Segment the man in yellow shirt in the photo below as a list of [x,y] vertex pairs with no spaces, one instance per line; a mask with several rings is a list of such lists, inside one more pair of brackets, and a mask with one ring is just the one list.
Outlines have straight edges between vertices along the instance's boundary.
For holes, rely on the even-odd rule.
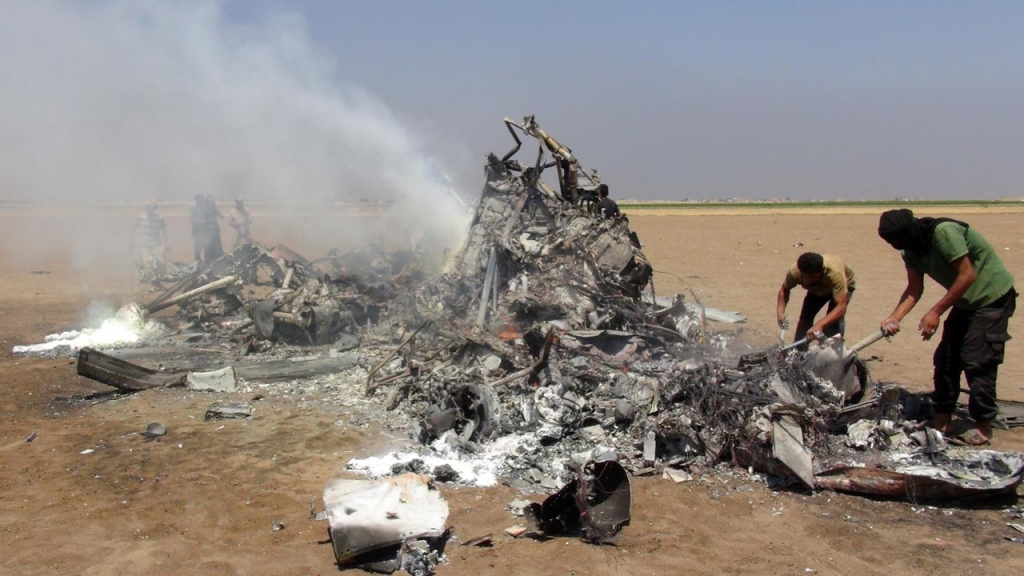
[[[785,329],[788,325],[785,313],[792,289],[799,285],[807,290],[797,325],[794,342],[807,337],[814,337],[819,331],[826,336],[845,335],[845,316],[849,301],[855,288],[854,272],[837,257],[810,252],[806,252],[799,257],[796,264],[790,268],[778,293],[777,316],[780,328]],[[827,314],[815,324],[815,316],[828,303]]]

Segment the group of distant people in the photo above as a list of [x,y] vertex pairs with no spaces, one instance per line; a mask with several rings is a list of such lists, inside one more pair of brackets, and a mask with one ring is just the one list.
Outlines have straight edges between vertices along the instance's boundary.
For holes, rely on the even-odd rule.
[[[901,331],[900,323],[920,300],[924,289],[924,277],[929,276],[947,291],[925,314],[917,325],[923,340],[930,340],[936,332],[943,314],[949,312],[943,324],[941,338],[933,356],[933,399],[936,415],[927,425],[946,434],[952,433],[952,418],[960,391],[960,375],[965,375],[970,392],[968,409],[975,425],[950,440],[964,445],[987,445],[992,437],[992,422],[997,415],[996,382],[999,365],[1003,363],[1009,318],[1014,314],[1017,295],[1013,279],[995,250],[979,232],[964,222],[947,218],[917,218],[907,209],[885,211],[880,217],[878,235],[901,254],[907,273],[907,285],[894,309],[879,325],[887,336]],[[807,252],[801,255],[787,273],[778,294],[777,315],[780,328],[789,328],[785,313],[792,289],[799,285],[807,290],[797,325],[795,341],[844,334],[846,311],[856,286],[853,271],[835,256]],[[815,323],[815,317],[827,303],[827,313]]]
[[[133,253],[138,247],[137,265],[143,283],[156,283],[167,274],[168,239],[166,222],[158,213],[158,204],[154,199],[145,203],[143,213],[137,218],[132,246]],[[219,221],[224,218],[211,195],[196,194],[194,205],[190,207],[189,214],[194,251],[194,261],[203,263],[215,260],[224,254]],[[253,219],[242,198],[237,198],[228,217],[228,225],[236,232],[231,250],[251,241]],[[599,199],[593,207],[594,214],[603,219],[618,219],[623,217],[616,202],[609,198],[609,188],[605,183],[598,186]]]
[[[168,236],[166,222],[158,213],[158,203],[151,199],[144,206],[144,211],[136,220],[132,250],[138,249],[137,264],[142,282],[159,284],[159,280],[167,274]],[[195,204],[190,207],[189,215],[194,251],[194,261],[204,263],[215,260],[224,254],[219,221],[223,216],[212,197],[200,194],[195,196]],[[228,218],[228,225],[236,232],[232,249],[250,242],[253,219],[242,198],[237,198]]]

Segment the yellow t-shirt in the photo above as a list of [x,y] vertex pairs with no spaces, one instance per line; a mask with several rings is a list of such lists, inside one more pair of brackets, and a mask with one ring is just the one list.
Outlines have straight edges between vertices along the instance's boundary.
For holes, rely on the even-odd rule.
[[855,289],[855,283],[854,272],[837,257],[829,255],[823,255],[824,267],[821,277],[814,285],[804,286],[802,282],[802,276],[796,264],[791,267],[787,273],[784,285],[788,290],[800,285],[813,294],[819,296],[830,296],[832,300],[838,300],[839,296],[844,295]]

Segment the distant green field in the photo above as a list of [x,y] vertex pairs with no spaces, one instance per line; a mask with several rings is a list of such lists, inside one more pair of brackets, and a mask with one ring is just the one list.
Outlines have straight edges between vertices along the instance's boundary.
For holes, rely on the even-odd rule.
[[902,207],[925,206],[1022,206],[1024,202],[1011,200],[910,200],[906,201],[892,200],[870,201],[812,201],[758,202],[753,201],[717,202],[619,202],[621,206],[633,209],[693,209],[716,208],[804,208],[827,207]]

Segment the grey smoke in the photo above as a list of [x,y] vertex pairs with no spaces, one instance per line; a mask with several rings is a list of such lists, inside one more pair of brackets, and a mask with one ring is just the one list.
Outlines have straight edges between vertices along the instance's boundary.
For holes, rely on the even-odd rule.
[[287,14],[271,15],[255,22],[230,23],[220,2],[107,1],[72,2],[36,0],[29,2],[5,2],[0,9],[0,85],[0,200],[72,202],[76,204],[134,202],[149,199],[187,201],[202,191],[224,201],[241,195],[252,201],[311,204],[340,200],[394,200],[409,222],[427,222],[446,232],[461,225],[465,210],[449,193],[428,139],[413,132],[367,92],[336,77],[336,58],[309,41],[302,18]]

